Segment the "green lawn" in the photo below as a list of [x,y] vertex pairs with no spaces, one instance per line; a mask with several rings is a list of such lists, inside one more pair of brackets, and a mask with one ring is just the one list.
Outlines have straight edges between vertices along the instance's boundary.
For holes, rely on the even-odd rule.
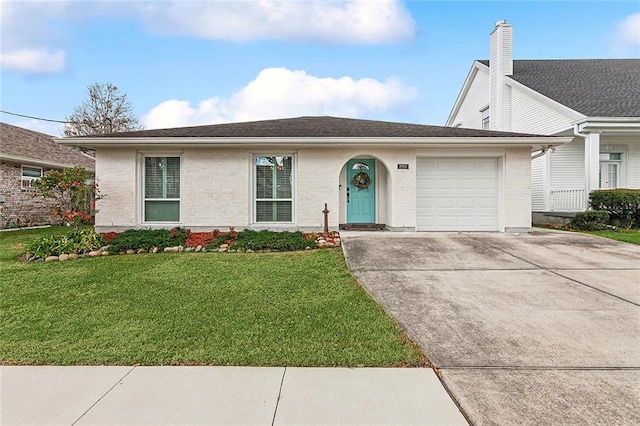
[[630,243],[636,244],[640,244],[640,229],[633,229],[631,230],[602,231],[594,231],[589,233],[591,234],[607,238]]
[[16,260],[19,244],[44,233],[67,233],[65,228],[0,233],[0,364],[113,365],[239,365],[274,366],[375,366],[422,365],[426,362],[423,354],[406,337],[395,323],[366,293],[350,275],[339,250],[319,250],[307,252],[252,254],[196,253],[114,256],[47,263],[24,263]]

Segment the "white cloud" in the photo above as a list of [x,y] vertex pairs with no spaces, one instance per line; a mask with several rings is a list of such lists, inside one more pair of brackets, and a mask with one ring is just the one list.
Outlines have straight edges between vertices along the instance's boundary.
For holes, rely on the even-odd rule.
[[628,47],[635,48],[640,48],[640,13],[637,13],[630,15],[616,26],[616,41],[619,47],[624,48]]
[[69,3],[64,1],[39,2],[0,0],[0,24],[2,28],[2,49],[0,53],[0,69],[29,74],[46,74],[63,72],[65,66],[66,54],[64,49],[46,47],[55,44],[58,31],[49,25],[49,20],[67,16]]
[[364,78],[356,80],[350,77],[332,78],[322,78],[310,75],[303,71],[294,71],[283,68],[268,68],[261,71],[256,78],[240,90],[227,99],[212,97],[192,106],[189,101],[173,99],[163,102],[152,109],[142,118],[146,128],[161,128],[291,117],[307,115],[330,115],[346,117],[360,117],[380,112],[389,112],[406,107],[416,97],[416,89],[404,86],[398,81],[391,79],[384,82],[368,78]]
[[44,49],[23,49],[19,50],[0,53],[0,68],[5,70],[30,74],[47,74],[60,72],[64,70],[66,53],[62,50],[58,50],[54,52],[50,52]]
[[411,41],[416,35],[416,24],[402,3],[397,0],[320,0],[312,1],[268,0],[236,1],[226,1],[152,2],[135,5],[139,17],[149,29],[155,32],[184,34],[206,39],[243,42],[257,40],[282,40],[292,42],[324,42],[346,44],[375,44]]
[[[87,23],[96,18],[106,18],[119,21],[126,20],[138,22],[155,33],[184,35],[206,39],[239,42],[262,40],[277,40],[291,42],[310,42],[348,44],[383,44],[410,41],[416,36],[416,24],[400,0],[321,0],[299,1],[292,0],[174,1],[139,2],[117,1],[75,1],[71,0],[35,1],[0,0],[0,25],[2,29],[2,49],[13,60],[14,55],[38,52],[39,57],[48,65],[51,60],[62,61],[62,66],[45,68],[43,72],[61,72],[64,68],[64,55],[52,57],[61,50],[59,44],[66,36],[69,29],[79,22]],[[44,50],[57,52],[44,55]]]

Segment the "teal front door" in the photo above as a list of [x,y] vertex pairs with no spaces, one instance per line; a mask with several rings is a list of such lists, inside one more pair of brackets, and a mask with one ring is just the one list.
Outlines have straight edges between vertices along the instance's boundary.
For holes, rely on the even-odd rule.
[[371,159],[354,159],[347,162],[347,223],[353,224],[358,223],[375,223],[375,160]]

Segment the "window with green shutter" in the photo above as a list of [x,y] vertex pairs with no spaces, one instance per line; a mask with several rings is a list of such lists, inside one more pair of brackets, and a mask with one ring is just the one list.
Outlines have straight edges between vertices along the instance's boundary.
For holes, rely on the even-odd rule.
[[256,222],[293,222],[293,201],[292,196],[293,192],[292,183],[292,156],[255,156],[255,200]]
[[180,157],[144,157],[144,222],[179,222],[180,218]]

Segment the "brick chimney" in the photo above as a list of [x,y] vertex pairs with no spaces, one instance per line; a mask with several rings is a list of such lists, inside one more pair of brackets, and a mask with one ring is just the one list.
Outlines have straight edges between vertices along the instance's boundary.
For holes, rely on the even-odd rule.
[[511,130],[511,87],[506,85],[505,80],[505,76],[512,75],[513,71],[512,46],[512,31],[513,27],[504,20],[498,20],[490,37],[490,102],[489,109],[490,119],[489,124],[491,130],[500,130],[507,131]]

